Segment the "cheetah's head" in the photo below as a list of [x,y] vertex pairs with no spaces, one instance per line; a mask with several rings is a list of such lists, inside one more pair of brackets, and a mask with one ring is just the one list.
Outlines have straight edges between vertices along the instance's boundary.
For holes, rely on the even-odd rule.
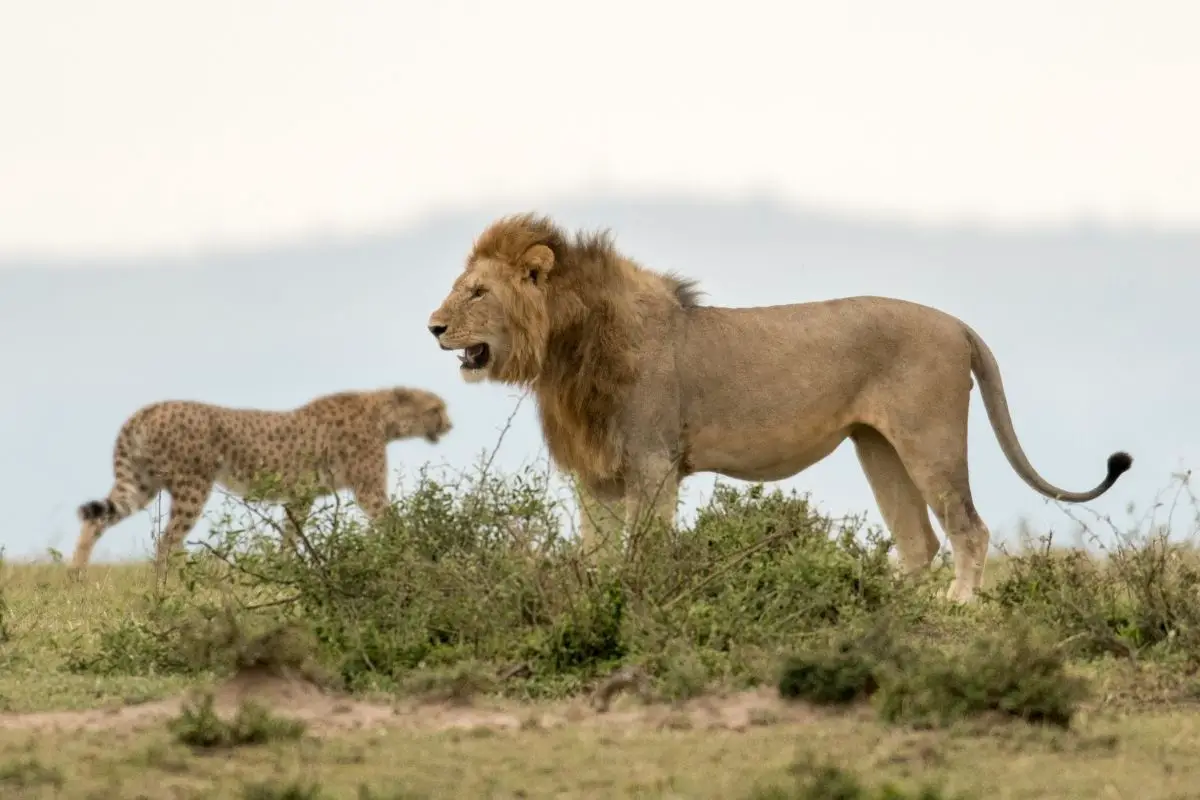
[[436,394],[422,390],[397,387],[392,392],[393,401],[385,418],[386,435],[392,439],[414,436],[421,436],[434,445],[453,428],[444,400]]

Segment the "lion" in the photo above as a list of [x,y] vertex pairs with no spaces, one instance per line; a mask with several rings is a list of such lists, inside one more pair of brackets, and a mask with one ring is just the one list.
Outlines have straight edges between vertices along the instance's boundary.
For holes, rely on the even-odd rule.
[[[309,514],[315,495],[351,489],[358,505],[372,521],[388,510],[386,446],[389,442],[418,436],[436,444],[452,427],[444,400],[434,393],[418,389],[395,387],[371,391],[348,391],[320,396],[297,408],[285,411],[233,408],[191,401],[163,401],[141,407],[124,422],[116,439],[113,456],[114,483],[106,499],[89,501],[77,509],[83,527],[74,552],[71,574],[81,576],[102,533],[147,505],[163,489],[171,496],[169,522],[156,550],[156,575],[162,582],[169,557],[196,523],[216,483],[243,497],[254,490],[268,500],[286,501],[285,544],[290,544],[301,522]],[[257,485],[271,479],[275,484],[264,488]]]
[[497,219],[479,235],[444,301],[427,322],[441,349],[460,351],[460,373],[467,382],[486,380],[529,387],[536,398],[542,431],[553,463],[576,476],[592,500],[623,506],[626,533],[645,513],[672,525],[680,480],[695,473],[714,473],[746,481],[776,481],[799,474],[850,438],[906,573],[927,568],[940,548],[927,511],[930,507],[950,540],[955,574],[945,596],[956,603],[971,603],[982,583],[990,535],[971,498],[967,456],[968,408],[975,375],[994,434],[1011,467],[1035,492],[1074,504],[1102,496],[1133,463],[1128,452],[1111,453],[1103,482],[1087,492],[1067,492],[1047,482],[1032,468],[1015,434],[996,359],[979,335],[956,316],[913,302],[871,295],[742,309],[702,305],[695,281],[650,270],[617,251],[609,231],[567,233],[548,217],[527,213]]

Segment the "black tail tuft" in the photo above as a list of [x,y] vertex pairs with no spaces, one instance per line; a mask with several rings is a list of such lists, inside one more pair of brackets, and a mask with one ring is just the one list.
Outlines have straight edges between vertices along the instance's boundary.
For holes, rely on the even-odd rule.
[[1115,482],[1116,479],[1131,468],[1133,460],[1131,455],[1123,451],[1119,451],[1109,456],[1107,464],[1107,477],[1106,482],[1110,483]]
[[116,511],[115,505],[110,499],[90,501],[81,505],[78,509],[78,514],[80,519],[85,522],[90,522],[95,521],[105,516],[113,515]]

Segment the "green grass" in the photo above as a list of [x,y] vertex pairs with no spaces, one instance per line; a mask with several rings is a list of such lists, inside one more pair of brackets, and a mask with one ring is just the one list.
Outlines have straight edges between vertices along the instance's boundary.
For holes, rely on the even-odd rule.
[[[953,607],[938,599],[950,577],[944,564],[913,581],[899,578],[887,538],[853,521],[830,521],[795,494],[721,487],[687,530],[643,539],[623,561],[590,570],[573,539],[562,537],[561,510],[535,472],[445,481],[423,475],[416,489],[397,500],[395,518],[370,532],[341,510],[319,512],[305,529],[306,555],[283,553],[270,526],[245,523],[234,503],[217,522],[212,549],[194,552],[180,564],[166,596],[156,596],[149,564],[93,565],[82,583],[71,583],[62,564],[4,564],[0,573],[5,637],[0,652],[0,792],[12,797],[284,797],[667,796],[741,798],[1173,797],[1196,786],[1192,754],[1200,744],[1200,556],[1162,537],[1159,519],[1099,555],[1033,545],[989,561],[985,593],[974,607]],[[278,687],[324,687],[233,699],[228,681],[239,673]],[[187,691],[199,698],[181,707],[154,704]],[[616,697],[608,712],[597,711],[596,696]]]
[[153,572],[148,564],[94,564],[82,585],[71,584],[62,565],[8,563],[0,571],[0,587],[7,601],[9,640],[0,651],[0,709],[11,712],[93,708],[100,706],[148,701],[177,693],[195,684],[195,676],[140,674],[78,674],[67,669],[72,651],[98,642],[103,632],[125,620],[142,605],[142,596],[152,583]]

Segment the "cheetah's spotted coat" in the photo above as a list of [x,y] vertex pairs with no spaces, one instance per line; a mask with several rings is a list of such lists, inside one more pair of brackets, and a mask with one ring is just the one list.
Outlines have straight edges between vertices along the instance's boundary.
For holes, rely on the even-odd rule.
[[114,484],[106,498],[85,503],[77,509],[82,525],[71,568],[78,575],[85,567],[102,532],[143,508],[163,489],[171,495],[170,519],[156,551],[156,574],[163,580],[168,559],[197,521],[216,483],[243,497],[260,479],[272,473],[279,479],[265,499],[284,501],[289,513],[288,540],[296,533],[290,521],[306,518],[313,500],[298,499],[300,487],[311,487],[319,495],[350,488],[359,506],[374,521],[390,505],[386,489],[386,445],[391,441],[422,435],[433,444],[452,428],[444,402],[438,395],[422,390],[396,387],[373,391],[343,392],[318,397],[298,408],[286,411],[232,408],[191,401],[167,401],[147,405],[131,415],[121,427],[113,451]]

